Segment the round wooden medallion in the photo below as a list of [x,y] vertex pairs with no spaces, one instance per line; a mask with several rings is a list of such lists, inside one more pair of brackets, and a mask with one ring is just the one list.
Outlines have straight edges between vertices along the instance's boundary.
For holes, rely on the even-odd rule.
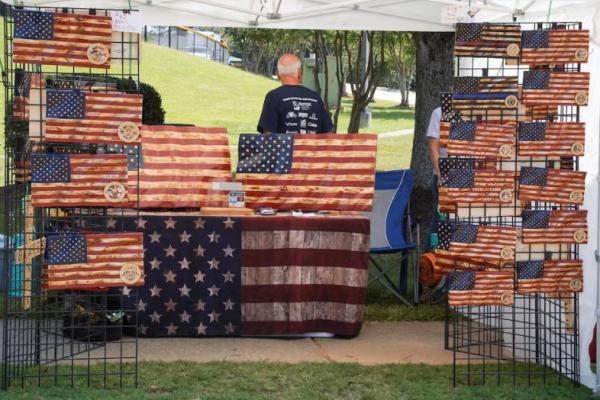
[[511,145],[505,144],[499,147],[499,155],[502,157],[512,157],[513,153],[513,149]]
[[124,200],[126,195],[126,191],[124,185],[119,182],[114,181],[108,183],[104,188],[104,196],[107,200],[112,202],[116,202]]
[[518,101],[517,97],[514,95],[510,95],[506,97],[504,102],[506,106],[510,108],[514,108],[517,107]]
[[104,64],[108,61],[110,53],[108,48],[106,45],[99,43],[93,43],[88,46],[87,53],[87,57],[90,62],[95,65],[100,65]]
[[513,197],[513,193],[512,190],[508,189],[505,189],[501,191],[499,196],[502,203],[503,202],[508,202],[512,201]]
[[572,191],[569,196],[569,198],[572,202],[577,203],[581,203],[583,200],[583,193],[580,191]]
[[500,300],[503,305],[512,305],[513,303],[513,293],[509,292],[505,292],[501,294]]
[[501,249],[500,253],[500,257],[505,260],[512,259],[514,258],[514,251],[512,248],[508,247],[505,247]]
[[587,241],[587,233],[585,230],[581,229],[576,231],[573,233],[573,240],[577,243],[583,243]]
[[581,93],[577,93],[575,97],[575,103],[580,106],[586,105],[588,102],[588,94],[584,92],[579,92]]
[[576,61],[584,62],[585,61],[588,59],[588,50],[583,48],[581,48],[575,50],[575,54],[574,56]]
[[126,121],[121,123],[117,129],[118,137],[124,142],[129,143],[137,141],[140,135],[138,125],[130,121]]
[[520,51],[519,45],[513,43],[509,45],[508,45],[506,49],[506,52],[508,56],[512,57],[516,57],[519,55]]
[[574,291],[579,291],[581,290],[583,286],[582,281],[581,279],[572,279],[569,283],[569,288]]
[[577,142],[572,144],[570,149],[571,149],[572,154],[576,156],[583,156],[584,154],[584,144],[580,142]]
[[121,267],[120,272],[120,278],[122,282],[128,285],[131,285],[139,282],[142,276],[141,268],[137,265],[133,264],[126,264]]

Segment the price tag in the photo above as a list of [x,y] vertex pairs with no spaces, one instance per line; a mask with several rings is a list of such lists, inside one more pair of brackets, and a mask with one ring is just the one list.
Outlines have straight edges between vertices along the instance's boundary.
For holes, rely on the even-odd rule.
[[143,25],[142,16],[140,12],[128,12],[126,13],[122,11],[111,11],[112,23],[112,30],[115,32],[129,32],[136,33],[141,32]]
[[454,24],[464,22],[468,22],[472,20],[472,18],[467,7],[460,5],[449,5],[441,9],[441,22],[445,24]]
[[245,206],[245,192],[241,191],[233,191],[229,193],[229,207],[232,208],[244,208]]

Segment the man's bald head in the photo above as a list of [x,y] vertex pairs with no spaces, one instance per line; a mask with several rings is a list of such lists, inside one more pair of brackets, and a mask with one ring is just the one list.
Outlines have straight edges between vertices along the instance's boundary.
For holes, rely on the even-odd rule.
[[299,84],[301,76],[301,61],[296,55],[287,53],[289,54],[284,54],[279,58],[277,66],[278,77],[283,84]]

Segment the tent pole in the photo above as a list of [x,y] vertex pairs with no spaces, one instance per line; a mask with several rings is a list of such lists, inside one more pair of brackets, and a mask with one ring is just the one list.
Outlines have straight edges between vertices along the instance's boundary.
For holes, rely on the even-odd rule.
[[[597,209],[596,235],[597,243],[597,247],[595,251],[595,260],[597,265],[596,272],[597,276],[596,278],[597,282],[596,293],[596,343],[596,366],[595,370],[596,380],[596,384],[594,392],[596,396],[600,395],[600,371],[597,364],[600,362],[600,213]],[[600,204],[600,141],[599,139],[597,159],[598,157],[598,167],[596,181],[597,179],[598,200],[596,204]],[[600,111],[599,116],[600,118]]]

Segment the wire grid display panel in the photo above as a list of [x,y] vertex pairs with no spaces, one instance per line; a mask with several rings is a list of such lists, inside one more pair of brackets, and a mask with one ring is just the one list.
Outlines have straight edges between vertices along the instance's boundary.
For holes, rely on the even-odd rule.
[[[49,234],[105,229],[106,208],[34,208],[31,203],[31,153],[96,154],[106,152],[108,145],[56,143],[48,143],[44,137],[46,88],[69,89],[103,93],[113,90],[136,93],[139,81],[139,34],[112,32],[112,60],[110,69],[25,64],[13,62],[14,7],[2,5],[4,9],[5,121],[4,217],[3,232],[6,236],[1,297],[3,301],[1,327],[2,389],[18,386],[66,385],[114,388],[138,386],[136,310],[125,309],[122,300],[122,288],[101,291],[81,290],[47,290],[42,287],[44,256],[39,250],[39,240]],[[34,10],[74,14],[109,16],[113,10],[62,8],[27,8]],[[30,80],[29,97],[20,92],[19,75]],[[134,316],[128,319],[122,318],[125,314]],[[114,209],[111,214],[119,213],[121,209]]]
[[[516,290],[517,278],[514,274],[513,305],[463,306],[448,307],[446,326],[446,347],[453,351],[453,385],[505,384],[514,385],[528,385],[552,383],[579,384],[578,293],[553,293],[519,294]],[[578,206],[553,204],[539,201],[519,202],[515,191],[514,200],[507,205],[491,206],[484,204],[458,204],[448,215],[450,221],[482,225],[495,225],[522,228],[522,210],[577,210]],[[525,107],[520,105],[514,109],[491,108],[486,109],[461,107],[462,120],[500,124],[515,124],[519,122],[532,121],[579,122],[579,106],[547,106]],[[518,173],[522,167],[542,167],[573,171],[579,171],[578,157],[519,156],[519,141],[516,139],[514,156],[507,158],[474,162],[476,166],[514,172],[515,188],[518,192]],[[455,57],[455,76],[502,77],[518,77],[522,83],[523,73],[530,67],[518,64],[517,59],[506,59]],[[516,251],[513,260],[505,265],[504,269],[516,271],[516,261],[535,260],[566,260],[578,258],[579,246],[572,244],[523,244],[518,230]],[[550,28],[581,29],[581,23],[520,23],[522,30],[546,29]],[[580,71],[580,64],[568,64],[563,66],[552,66],[556,71]]]

